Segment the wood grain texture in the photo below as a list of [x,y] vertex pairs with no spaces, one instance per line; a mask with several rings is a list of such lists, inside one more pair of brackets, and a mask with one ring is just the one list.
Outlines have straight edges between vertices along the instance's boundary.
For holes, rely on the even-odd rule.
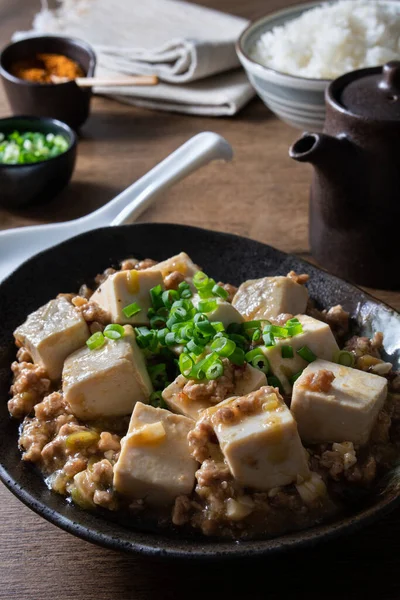
[[[235,161],[228,165],[213,164],[177,185],[142,216],[141,220],[185,223],[245,235],[308,258],[307,223],[308,192],[311,169],[289,160],[287,150],[297,136],[297,132],[274,118],[259,100],[255,100],[235,118],[200,118],[136,109],[102,98],[93,101],[92,117],[82,129],[76,170],[71,185],[53,202],[45,207],[17,214],[0,209],[0,228],[68,219],[87,213],[106,202],[153,166],[192,135],[204,130],[213,130],[225,136],[235,148]],[[400,534],[400,511],[350,537],[327,544],[320,548],[240,567],[213,565],[200,569],[195,565],[164,565],[98,548],[59,530],[30,511],[0,484],[0,599],[59,600],[164,599],[215,598],[223,592],[226,598],[237,598],[239,586],[244,586],[246,598],[327,598],[362,599],[378,594],[380,599],[396,599],[400,597],[397,569],[400,565],[396,543]],[[0,47],[7,43],[14,30],[28,28],[33,14],[39,5],[39,0],[0,0]],[[202,0],[202,4],[252,19],[293,2],[280,0]],[[400,293],[374,291],[377,297],[400,309]],[[0,88],[0,116],[6,116],[10,111]]]

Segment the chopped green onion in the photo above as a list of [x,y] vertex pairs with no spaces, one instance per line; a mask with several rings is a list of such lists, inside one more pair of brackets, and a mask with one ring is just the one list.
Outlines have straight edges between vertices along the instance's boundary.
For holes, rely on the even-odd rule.
[[105,327],[105,328],[103,333],[105,337],[116,340],[124,337],[125,331],[123,327],[121,325],[117,324],[110,324]]
[[302,358],[308,362],[312,362],[316,360],[316,356],[308,346],[303,346],[303,347],[298,350],[297,349],[297,354]]
[[270,365],[268,360],[266,356],[262,354],[260,354],[253,357],[250,362],[252,366],[260,370],[266,374],[268,374],[268,373],[270,369]]
[[283,394],[284,392],[282,384],[278,377],[271,375],[273,376],[268,376],[268,384],[273,387],[278,388],[280,393]]
[[215,311],[217,307],[217,302],[214,298],[210,300],[203,300],[199,301],[198,306],[198,310],[203,313],[209,313]]
[[287,329],[289,337],[292,337],[300,334],[303,333],[303,329],[301,323],[297,323],[297,324],[290,325]]
[[248,343],[245,337],[239,334],[232,333],[228,336],[236,343],[237,346],[244,348],[248,345]]
[[138,327],[140,328],[135,328],[136,337],[136,341],[141,348],[146,348],[148,347],[155,336],[155,334],[146,327]]
[[197,380],[204,377],[207,370],[215,361],[219,360],[218,353],[213,352],[207,356],[196,364],[193,369],[192,374]]
[[288,329],[284,327],[277,326],[275,325],[269,324],[264,327],[263,332],[265,334],[270,333],[274,335],[274,337],[284,338],[288,337]]
[[168,290],[163,292],[161,298],[164,305],[168,308],[170,308],[176,300],[179,300],[179,295],[177,291],[175,290]]
[[245,354],[244,350],[239,347],[236,347],[233,353],[229,356],[229,360],[234,364],[240,366],[244,364],[245,360]]
[[67,139],[63,135],[45,134],[38,132],[22,132],[15,131],[9,134],[0,133],[0,164],[25,164],[41,162],[52,158],[67,151],[70,145]]
[[192,370],[194,364],[193,361],[188,354],[184,353],[181,353],[179,357],[179,366],[181,374],[187,377],[189,376]]
[[163,328],[163,329],[158,330],[157,334],[157,338],[158,340],[161,345],[165,345],[166,343],[165,339],[167,334],[169,333],[169,330],[167,328]]
[[282,345],[281,348],[281,354],[282,358],[293,358],[294,355],[293,348],[291,345]]
[[164,327],[166,323],[165,318],[161,317],[163,316],[156,315],[150,318],[150,326],[154,329],[159,329],[160,327]]
[[260,340],[262,334],[260,329],[255,329],[251,339],[255,342]]
[[290,382],[292,386],[293,386],[296,380],[302,375],[303,371],[300,371],[290,377]]
[[218,296],[224,300],[226,300],[227,299],[229,295],[228,293],[223,287],[216,284],[217,285],[214,285],[212,289],[212,294],[213,292],[214,296]]
[[209,283],[209,279],[207,275],[201,271],[197,271],[193,278],[193,283],[198,290],[203,288],[207,286]]
[[159,308],[163,306],[162,295],[163,291],[161,285],[158,285],[150,289],[150,294],[152,305],[155,309]]
[[207,336],[215,335],[215,330],[210,322],[208,320],[206,321],[198,321],[195,326],[196,330],[204,335],[209,335]]
[[211,324],[214,329],[217,333],[223,332],[225,329],[225,328],[222,322],[216,321],[215,322],[211,322]]
[[275,346],[276,344],[275,339],[273,333],[270,332],[265,334],[264,333],[263,338],[264,342],[267,347]]
[[101,332],[95,332],[86,342],[86,344],[90,350],[93,350],[101,347],[105,343],[105,339],[103,333]]
[[221,356],[226,357],[230,357],[233,352],[235,351],[236,347],[236,343],[232,340],[225,337],[220,337],[213,341],[211,345],[211,349]]
[[170,332],[166,334],[165,339],[165,344],[168,346],[175,345],[176,343],[175,333],[174,332]]
[[131,304],[126,306],[121,310],[126,318],[131,318],[142,310],[139,305],[135,302]]
[[200,345],[196,344],[194,340],[193,339],[189,340],[186,346],[187,350],[191,353],[192,353],[196,356],[198,356],[203,353],[204,349],[205,348]]
[[355,362],[355,358],[353,354],[350,352],[342,350],[341,350],[334,352],[333,361],[336,363],[341,364],[339,365],[350,367],[354,367]]
[[178,288],[178,292],[181,298],[187,299],[192,298],[193,294],[188,283],[184,281],[179,284]]
[[150,403],[153,407],[158,408],[168,409],[167,405],[162,397],[162,391],[155,391],[157,392],[152,392],[149,399]]
[[286,321],[285,326],[286,327],[288,327],[300,323],[299,319],[296,317],[294,317]]
[[221,361],[217,360],[207,369],[205,375],[206,375],[206,379],[211,380],[217,379],[219,377],[223,374],[224,370],[223,365]]

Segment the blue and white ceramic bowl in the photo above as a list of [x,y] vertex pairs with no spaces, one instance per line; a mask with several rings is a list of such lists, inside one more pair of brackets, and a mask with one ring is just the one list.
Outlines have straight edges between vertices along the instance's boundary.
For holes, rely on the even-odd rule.
[[321,2],[314,2],[295,6],[271,14],[254,21],[243,32],[236,45],[237,54],[253,86],[268,108],[285,122],[297,128],[312,131],[321,131],[325,120],[325,108],[324,93],[331,80],[319,79],[311,79],[289,75],[261,65],[251,58],[250,53],[257,40],[266,32],[298,17],[304,12],[318,6]]

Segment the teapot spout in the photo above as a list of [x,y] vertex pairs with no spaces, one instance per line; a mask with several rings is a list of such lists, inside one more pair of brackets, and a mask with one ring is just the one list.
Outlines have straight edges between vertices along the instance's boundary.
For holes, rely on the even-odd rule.
[[324,134],[306,133],[300,138],[290,147],[289,152],[290,157],[299,162],[307,162],[315,166],[324,168],[330,164],[332,159],[334,159],[334,164],[338,163],[343,155],[343,147],[345,140]]

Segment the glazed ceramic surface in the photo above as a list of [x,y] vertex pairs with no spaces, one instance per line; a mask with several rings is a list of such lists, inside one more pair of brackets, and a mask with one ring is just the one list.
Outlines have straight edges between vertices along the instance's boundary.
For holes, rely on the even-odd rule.
[[392,62],[384,66],[358,70],[341,76],[331,83],[326,92],[327,115],[323,134],[306,134],[290,148],[291,157],[301,162],[308,162],[315,166],[310,195],[310,244],[313,255],[321,265],[338,275],[362,285],[387,289],[400,289],[398,237],[400,217],[400,205],[398,199],[400,184],[400,62]]
[[[0,119],[0,132],[7,135],[15,131],[23,132],[30,131],[49,134],[61,135],[68,140],[69,147],[66,151],[48,160],[27,164],[0,164],[0,205],[12,209],[18,209],[30,205],[41,204],[54,198],[70,181],[76,161],[77,143],[77,137],[73,130],[67,125],[55,119],[34,117],[12,117]],[[26,247],[27,240],[25,236],[21,245]]]
[[74,81],[57,84],[43,84],[19,79],[10,73],[10,68],[14,62],[30,58],[38,53],[53,53],[65,55],[78,63],[87,77],[94,77],[96,58],[94,51],[86,42],[77,39],[58,36],[34,36],[9,44],[2,52],[0,56],[0,73],[9,103],[14,114],[23,114],[56,118],[66,123],[75,129],[79,128],[86,120],[89,114],[92,88],[80,89]]
[[10,365],[16,353],[12,334],[14,329],[34,310],[61,291],[67,292],[78,290],[79,286],[109,266],[127,257],[163,259],[184,250],[208,273],[216,279],[238,284],[246,279],[278,274],[284,275],[292,269],[310,274],[308,290],[321,308],[340,303],[352,314],[354,332],[370,335],[377,330],[384,331],[386,358],[400,368],[400,315],[358,289],[318,269],[310,264],[258,242],[232,235],[183,226],[163,224],[136,224],[126,226],[100,229],[80,235],[31,259],[0,285],[0,440],[0,477],[13,493],[32,509],[56,525],[84,539],[112,548],[160,558],[184,558],[202,560],[210,559],[247,558],[274,553],[313,544],[353,530],[388,512],[400,503],[398,494],[387,489],[380,495],[375,495],[354,514],[350,514],[336,521],[292,534],[269,540],[256,540],[238,543],[202,537],[198,534],[184,535],[181,530],[158,530],[149,522],[133,519],[128,523],[119,521],[117,515],[107,512],[90,513],[66,502],[63,497],[48,491],[39,472],[29,464],[23,463],[17,446],[18,422],[10,418],[7,409],[8,391],[10,383]]
[[318,6],[320,2],[314,2],[294,6],[266,16],[250,24],[240,37],[236,47],[239,58],[253,86],[268,108],[286,123],[300,129],[322,131],[325,118],[324,92],[330,81],[321,79],[308,79],[294,76],[279,72],[258,63],[250,57],[250,53],[255,43],[263,34],[296,18],[306,11]]

